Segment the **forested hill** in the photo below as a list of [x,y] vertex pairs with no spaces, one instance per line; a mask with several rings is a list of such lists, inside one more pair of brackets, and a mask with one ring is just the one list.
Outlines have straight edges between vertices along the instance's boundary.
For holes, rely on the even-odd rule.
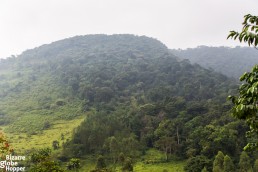
[[104,35],[89,35],[85,36],[78,36],[70,38],[55,42],[51,44],[41,46],[35,49],[26,51],[20,56],[21,59],[32,58],[50,59],[55,58],[53,59],[62,58],[69,58],[69,56],[80,58],[84,58],[84,59],[96,57],[101,58],[108,58],[109,55],[116,56],[114,55],[119,55],[124,58],[140,56],[148,56],[149,58],[154,57],[160,53],[163,53],[167,51],[167,47],[158,40],[143,36],[137,37],[139,36],[127,35],[114,35],[110,36]]
[[192,63],[196,63],[207,69],[209,68],[213,69],[218,72],[220,72],[230,77],[239,78],[244,72],[248,72],[254,65],[258,63],[258,52],[255,48],[245,47],[237,47],[233,48],[225,47],[216,47],[200,46],[196,48],[190,48],[183,50],[174,50],[176,49],[171,50],[174,54],[183,59],[189,59]]
[[[123,35],[89,35],[85,36],[79,36],[59,41],[30,50],[26,51],[18,57],[13,57],[0,61],[0,106],[1,124],[4,128],[7,135],[15,133],[22,135],[17,142],[13,141],[14,147],[24,137],[24,142],[40,137],[54,128],[63,121],[65,127],[78,117],[86,119],[74,131],[72,137],[68,139],[66,135],[60,136],[63,127],[59,125],[58,137],[53,138],[48,135],[48,140],[63,142],[62,151],[55,157],[64,162],[74,157],[82,159],[90,155],[103,155],[107,162],[111,164],[118,163],[118,158],[122,156],[131,158],[134,162],[141,161],[146,163],[150,160],[157,163],[167,162],[173,157],[192,160],[196,162],[200,160],[199,168],[207,167],[210,171],[213,158],[220,150],[232,157],[237,163],[242,147],[246,144],[245,133],[246,128],[240,121],[236,121],[229,115],[230,103],[226,101],[226,97],[236,91],[236,83],[223,75],[204,68],[196,64],[192,65],[188,60],[181,60],[172,54],[162,43],[157,40],[143,36]],[[157,150],[165,154],[160,158],[146,157],[149,151]],[[20,149],[24,150],[32,148],[24,146]],[[188,164],[185,171],[193,168]],[[48,146],[47,142],[39,146]]]

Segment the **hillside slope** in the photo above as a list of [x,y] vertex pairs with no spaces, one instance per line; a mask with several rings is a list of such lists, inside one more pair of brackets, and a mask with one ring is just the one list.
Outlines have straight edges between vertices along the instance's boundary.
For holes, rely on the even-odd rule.
[[196,63],[207,69],[210,68],[225,75],[230,77],[239,78],[244,72],[248,72],[254,65],[258,63],[258,52],[256,49],[248,47],[237,47],[233,48],[223,47],[215,47],[199,46],[201,47],[193,48],[189,48],[185,50],[176,50],[174,49],[170,51],[182,59],[189,59],[192,63]]
[[[19,56],[0,61],[0,102],[1,124],[7,134],[12,136],[14,148],[21,140],[20,136],[24,137],[22,150],[29,150],[32,146],[28,143],[34,143],[35,148],[47,146],[51,146],[52,141],[58,141],[63,145],[57,158],[63,162],[75,157],[83,159],[90,155],[95,157],[99,154],[104,155],[108,163],[118,163],[118,157],[123,156],[132,158],[134,162],[138,161],[159,163],[168,161],[175,157],[179,159],[186,159],[201,155],[207,158],[207,164],[220,150],[233,157],[237,157],[246,143],[245,133],[246,128],[242,123],[231,118],[229,114],[230,104],[226,100],[227,95],[234,93],[237,87],[235,82],[223,75],[204,68],[196,64],[192,65],[186,60],[181,60],[170,52],[164,44],[157,40],[143,36],[125,35],[89,35],[85,36],[79,36],[59,41],[30,50],[26,51]],[[145,155],[152,149],[161,152],[165,155],[154,160]],[[48,141],[39,143],[36,138],[43,138],[47,134],[54,135]]]

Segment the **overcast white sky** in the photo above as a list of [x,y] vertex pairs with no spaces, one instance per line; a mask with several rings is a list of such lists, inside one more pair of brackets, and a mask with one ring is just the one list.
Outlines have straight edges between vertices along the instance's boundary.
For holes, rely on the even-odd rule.
[[250,13],[254,15],[258,15],[258,0],[0,0],[0,59],[12,55],[19,55],[23,50],[29,49],[58,40],[77,35],[96,34],[101,33],[105,34],[126,33],[140,35],[144,35],[156,38],[164,43],[170,48],[180,48],[195,47],[199,45],[220,46],[234,46],[239,44],[232,40],[225,40],[230,30],[240,30],[244,15]]

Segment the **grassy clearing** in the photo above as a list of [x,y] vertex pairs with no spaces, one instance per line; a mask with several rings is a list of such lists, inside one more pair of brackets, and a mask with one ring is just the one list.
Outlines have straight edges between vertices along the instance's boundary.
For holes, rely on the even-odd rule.
[[[47,147],[52,147],[52,142],[55,140],[59,141],[60,145],[61,146],[63,142],[67,140],[67,139],[71,139],[72,133],[75,128],[80,125],[80,123],[85,119],[82,117],[79,118],[71,120],[60,120],[53,122],[52,126],[48,129],[43,131],[42,132],[41,134],[33,135],[29,135],[24,133],[20,134],[8,133],[7,131],[6,135],[8,136],[8,141],[9,139],[12,146],[13,146],[16,152],[23,152],[27,150],[35,148],[36,149]],[[64,140],[61,140],[61,134],[65,135],[64,136]]]
[[[184,161],[178,161],[172,160],[174,161],[165,162],[165,157],[164,153],[159,151],[155,149],[149,149],[143,157],[145,163],[141,162],[137,162],[134,166],[134,171],[138,172],[162,172],[165,170],[167,170],[169,172],[180,172],[185,170],[183,170],[185,163]],[[149,162],[148,164],[145,162]],[[170,158],[172,158],[171,156]]]
[[[181,172],[185,171],[183,170],[185,163],[184,161],[170,161],[172,162],[165,163],[149,164],[145,164],[141,162],[134,164],[134,172],[162,172],[165,170],[167,170],[167,172]],[[94,162],[91,160],[82,160],[81,163],[84,166],[79,170],[82,172],[89,172],[95,168],[95,162]],[[114,171],[119,172],[121,171],[121,167],[112,168],[112,166],[108,167],[114,169]]]
[[137,163],[134,167],[134,171],[137,172],[164,172],[162,171],[167,170],[167,172],[181,172],[185,171],[183,170],[185,163],[186,162],[178,161],[173,161],[171,162],[165,163],[149,164],[145,164],[141,162]]
[[[160,162],[165,160],[165,154],[155,149],[149,149],[146,153],[145,155],[140,158],[143,161],[137,162],[133,165],[134,169],[134,172],[162,172],[167,169],[167,172],[181,172],[185,171],[183,169],[185,165],[185,161],[180,161],[172,160],[168,162],[162,163]],[[81,167],[80,172],[89,172],[95,168],[97,156],[98,155],[94,156],[87,157],[81,161],[82,169]],[[121,165],[112,165],[112,164],[107,167],[111,170],[117,172],[121,172]],[[143,163],[147,161],[150,162],[157,162],[155,163],[148,163],[150,164]],[[156,163],[159,162],[161,163]]]

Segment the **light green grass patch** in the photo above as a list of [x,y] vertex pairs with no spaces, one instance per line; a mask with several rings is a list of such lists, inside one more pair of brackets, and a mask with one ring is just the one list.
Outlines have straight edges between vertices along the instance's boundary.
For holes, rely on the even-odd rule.
[[149,164],[145,164],[141,162],[135,164],[134,167],[134,171],[137,172],[164,172],[162,171],[167,170],[169,172],[183,172],[184,170],[183,171],[185,163],[186,162],[180,161],[173,161],[171,162],[165,163]]
[[[149,149],[144,156],[140,158],[144,161],[134,163],[133,166],[134,172],[162,172],[167,169],[167,172],[182,172],[184,171],[185,161],[181,161],[171,160],[169,162],[161,163],[154,163],[157,162],[164,161],[165,157],[164,153],[158,150],[154,149]],[[96,161],[97,158],[93,156],[89,157],[87,157],[81,161],[82,168],[78,171],[83,172],[89,172],[94,169],[95,169]],[[116,172],[121,172],[121,165],[115,164],[117,165],[109,164],[107,168],[111,169]],[[147,164],[143,162],[147,162],[145,161],[154,162]]]
[[[52,126],[48,129],[43,131],[42,132],[41,134],[33,135],[29,135],[24,133],[20,134],[6,133],[7,136],[10,141],[12,147],[14,148],[15,152],[23,152],[27,150],[33,149],[38,149],[48,147],[52,147],[52,142],[55,140],[59,141],[60,145],[68,139],[71,139],[72,133],[74,129],[80,125],[80,123],[85,119],[82,117],[79,118],[71,120],[60,120],[53,122]],[[65,135],[64,136],[64,140],[61,140],[61,134]]]
[[[162,172],[165,170],[167,170],[167,172],[183,172],[184,170],[185,162],[183,161],[171,161],[173,162],[154,164],[145,164],[141,162],[136,163],[133,167],[134,171],[135,172]],[[95,162],[94,162],[90,160],[83,160],[81,161],[82,169],[81,167],[79,171],[82,172],[89,172],[94,169],[95,169]],[[119,172],[121,171],[121,167],[117,167],[114,171]],[[110,165],[109,168],[112,168]]]

